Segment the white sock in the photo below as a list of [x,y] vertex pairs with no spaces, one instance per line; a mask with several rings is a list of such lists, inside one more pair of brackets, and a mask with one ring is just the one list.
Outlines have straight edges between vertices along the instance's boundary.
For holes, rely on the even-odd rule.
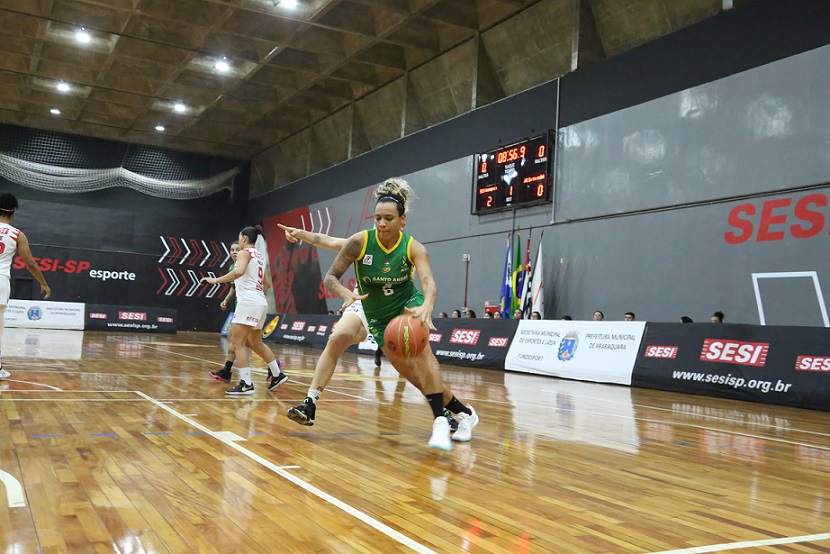
[[277,359],[275,359],[268,363],[269,370],[270,369],[273,376],[275,377],[279,376],[280,372],[281,372],[277,363]]
[[316,389],[309,389],[307,396],[308,397],[312,399],[315,404],[319,399],[321,395],[321,391],[320,391]]
[[246,367],[244,368],[240,368],[239,373],[240,371],[240,379],[246,384],[252,384],[251,375],[251,367]]

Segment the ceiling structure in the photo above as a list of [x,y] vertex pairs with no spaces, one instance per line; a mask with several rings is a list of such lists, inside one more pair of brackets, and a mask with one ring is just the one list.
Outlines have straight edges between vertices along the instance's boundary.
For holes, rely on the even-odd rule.
[[[406,80],[403,88],[423,97],[419,110],[411,109],[398,136],[436,123],[572,70],[577,63],[599,60],[717,13],[724,0],[0,0],[0,123],[166,147],[191,152],[249,160],[308,128],[332,120],[331,131],[337,133],[339,112],[384,89],[394,97],[399,92],[389,85]],[[459,77],[476,83],[463,89],[473,96],[445,109],[431,107],[436,78],[453,96]],[[372,117],[389,119],[381,101],[378,109],[361,115],[370,129]],[[369,131],[357,153],[376,147],[389,137],[374,140]],[[520,63],[536,58],[545,60],[554,52],[552,63]],[[417,71],[430,65],[442,67],[437,71]],[[346,156],[352,156],[352,136]]]

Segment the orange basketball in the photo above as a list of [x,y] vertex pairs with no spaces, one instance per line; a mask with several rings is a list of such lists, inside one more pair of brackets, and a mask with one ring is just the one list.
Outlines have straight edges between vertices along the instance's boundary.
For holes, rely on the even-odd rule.
[[391,351],[400,356],[408,358],[414,357],[421,353],[427,345],[429,337],[429,332],[427,327],[421,320],[405,314],[396,317],[391,320],[387,326],[384,333],[384,339],[385,343]]

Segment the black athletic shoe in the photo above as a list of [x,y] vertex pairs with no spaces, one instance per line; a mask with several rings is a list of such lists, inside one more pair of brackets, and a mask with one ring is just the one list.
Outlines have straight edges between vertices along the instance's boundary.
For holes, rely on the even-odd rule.
[[316,405],[309,397],[304,402],[304,403],[289,409],[287,413],[288,418],[302,425],[309,426],[313,426],[315,421]]
[[246,395],[250,395],[254,394],[254,388],[253,384],[246,383],[241,379],[238,384],[238,385],[226,391],[227,395],[237,396]]
[[230,383],[231,377],[231,372],[229,371],[219,370],[221,371],[214,372],[212,371],[209,373],[212,378],[225,383]]
[[458,421],[454,418],[452,413],[447,409],[445,409],[443,414],[449,422],[451,431],[453,433],[457,430],[459,425]]
[[268,388],[269,391],[274,391],[282,384],[288,380],[288,376],[281,372],[280,372],[278,376],[273,378],[269,381]]
[[378,348],[375,353],[375,357],[374,359],[376,368],[381,366],[381,352]]
[[[273,374],[269,366],[267,373],[266,380],[266,381],[269,385],[269,387],[271,383],[274,378]],[[282,367],[283,365],[281,361],[277,360],[276,361],[281,375],[282,373]]]

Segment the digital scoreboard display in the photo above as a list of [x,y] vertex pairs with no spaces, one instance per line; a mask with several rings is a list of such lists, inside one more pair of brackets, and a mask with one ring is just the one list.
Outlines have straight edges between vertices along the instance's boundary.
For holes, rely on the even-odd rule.
[[550,134],[540,136],[485,153],[475,155],[473,214],[481,214],[551,201],[552,180],[550,176]]

